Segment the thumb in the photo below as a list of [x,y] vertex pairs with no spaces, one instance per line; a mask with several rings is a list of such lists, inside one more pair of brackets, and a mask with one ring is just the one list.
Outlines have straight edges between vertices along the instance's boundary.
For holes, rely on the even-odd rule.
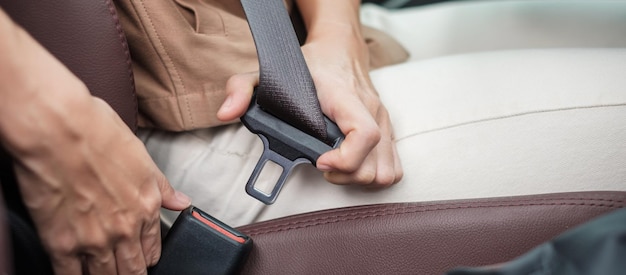
[[222,121],[230,121],[238,118],[242,116],[249,106],[253,91],[259,80],[259,76],[258,72],[251,72],[253,73],[236,74],[228,79],[226,86],[227,97],[217,113],[217,117]]
[[191,200],[188,196],[183,193],[179,191],[174,190],[173,188],[163,174],[158,175],[158,186],[160,190],[162,198],[162,206],[167,209],[177,211],[183,210],[191,205]]

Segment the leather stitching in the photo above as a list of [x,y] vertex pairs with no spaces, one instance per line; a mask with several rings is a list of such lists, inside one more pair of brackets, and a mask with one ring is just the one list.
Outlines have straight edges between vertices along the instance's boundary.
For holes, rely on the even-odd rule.
[[[357,211],[344,214],[331,216],[326,216],[318,218],[311,218],[304,220],[282,223],[273,225],[263,226],[255,230],[268,229],[292,225],[315,221],[327,219],[352,216],[375,213],[384,211],[389,212],[395,212],[415,208],[425,208],[441,206],[441,203],[431,203],[429,204],[411,205],[399,206],[396,204],[389,208]],[[520,203],[562,200],[579,201],[595,201],[620,204],[625,205],[626,201],[620,200],[597,198],[579,198],[544,198],[524,199],[520,199],[512,201],[495,200],[491,201],[475,202],[468,202],[448,203],[444,204],[448,207],[454,206],[453,207],[462,206],[470,204],[483,204],[482,206],[489,207],[489,205],[484,205],[496,203],[501,204],[505,204],[509,202],[515,202]],[[334,212],[344,212],[346,209],[342,209],[325,213],[328,214]],[[364,206],[368,209],[376,206],[376,205],[372,206]]]
[[401,140],[405,139],[421,135],[450,129],[460,127],[486,122],[494,121],[536,114],[558,112],[564,111],[579,110],[598,108],[615,107],[622,107],[626,106],[626,103],[616,103],[614,104],[605,104],[595,105],[581,106],[567,107],[551,109],[535,110],[511,114],[505,115],[473,120],[435,128],[417,132],[396,139],[396,142],[403,141]]
[[[301,229],[322,225],[331,224],[341,222],[357,220],[363,220],[376,217],[382,217],[392,215],[398,215],[424,212],[429,212],[460,209],[476,209],[485,208],[506,207],[529,206],[581,206],[600,207],[613,208],[617,209],[622,207],[613,205],[580,203],[551,203],[544,204],[540,203],[534,204],[505,204],[499,205],[477,206],[468,206],[446,207],[431,209],[413,209],[415,210],[396,212],[398,211],[387,211],[387,213],[378,213],[367,215],[352,217],[344,217],[340,218],[332,217],[320,218],[318,222],[307,224],[303,224],[308,223],[316,219],[298,222],[294,222],[295,226],[267,230],[256,230],[246,231],[247,235],[254,236],[264,234],[286,231]],[[297,225],[302,224],[304,225]]]
[[134,79],[134,75],[132,69],[132,63],[127,41],[120,22],[114,5],[111,0],[103,0],[108,7],[109,11],[113,19],[115,27],[118,33],[118,37],[121,43],[122,48],[126,59],[127,69],[131,87],[131,91],[133,103],[135,107],[134,110],[134,119],[135,117],[134,125],[133,125],[135,129],[137,127],[138,107],[135,84]]
[[[572,200],[587,200],[587,202],[575,203],[569,203],[565,202],[557,203],[523,203],[523,201],[539,201],[537,200],[524,200],[514,201],[510,203],[505,203],[485,205],[466,205],[469,203],[463,203],[451,204],[446,206],[429,209],[424,209],[428,205],[410,206],[406,206],[392,209],[372,210],[311,219],[274,225],[262,228],[249,230],[245,232],[251,236],[293,230],[300,229],[322,225],[355,220],[362,220],[377,217],[425,212],[429,212],[460,209],[473,209],[503,207],[536,206],[583,206],[613,208],[617,209],[624,207],[624,201],[605,199],[592,199],[576,198]],[[605,203],[593,203],[595,202],[607,202]]]

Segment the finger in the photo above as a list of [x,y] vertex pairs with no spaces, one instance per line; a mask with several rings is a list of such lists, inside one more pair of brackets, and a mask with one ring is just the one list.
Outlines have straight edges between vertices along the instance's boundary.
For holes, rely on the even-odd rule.
[[335,172],[329,172],[325,173],[326,180],[332,183],[342,185],[356,184],[361,185],[366,185],[371,184],[375,180],[377,171],[376,166],[376,158],[375,154],[370,154],[366,159],[359,168],[355,171],[351,173]]
[[176,211],[180,211],[190,206],[191,204],[191,200],[188,196],[181,192],[173,189],[169,182],[163,174],[157,171],[157,182],[161,195],[161,205],[165,208]]
[[119,242],[116,247],[115,252],[115,258],[117,262],[117,274],[147,274],[147,266],[142,249],[141,244],[137,239],[133,238],[125,241]]
[[404,173],[400,158],[399,159],[399,155],[397,151],[397,147],[395,145],[395,141],[394,144],[394,148],[393,146],[394,154],[394,160],[395,158],[394,164],[394,168],[396,176],[394,184],[397,183],[398,183],[403,179]]
[[348,173],[334,171],[326,172],[325,177],[331,183],[343,185],[348,184],[371,185],[375,185],[378,187],[386,187],[396,183],[402,178],[403,173],[399,158],[395,147],[391,141],[381,141],[375,150],[377,154],[371,153],[356,171]]
[[377,185],[383,187],[391,185],[396,182],[395,159],[393,153],[393,146],[392,142],[388,138],[384,138],[378,145],[376,149],[378,154],[376,169],[376,176],[372,183],[373,185]]
[[332,171],[346,173],[352,173],[357,171],[365,159],[379,141],[380,135],[377,129],[373,127],[366,126],[367,129],[356,129],[347,133],[345,139],[337,149],[324,153],[317,161],[317,167],[322,171]]
[[158,261],[160,257],[161,251],[161,239],[160,216],[160,212],[156,212],[150,221],[146,222],[143,227],[141,233],[141,245],[144,257],[145,262],[147,266],[151,266],[155,265]]
[[78,275],[82,273],[82,268],[81,261],[78,257],[74,256],[69,256],[57,257],[53,256],[51,257],[54,274],[59,274]]
[[388,113],[385,108],[386,121],[387,122],[383,124],[388,133],[389,141],[392,149],[394,168],[395,177],[394,184],[400,182],[404,176],[404,172],[397,148],[397,142],[393,127]]
[[[382,187],[391,185],[397,182],[401,177],[401,167],[395,144],[393,140],[393,131],[389,117],[386,109],[381,108],[378,115],[379,126],[381,127],[381,140],[377,146],[377,167],[376,178],[373,183]],[[400,169],[400,173],[398,173],[398,168]]]
[[86,258],[87,269],[90,275],[96,275],[103,274],[101,275],[110,274],[116,274],[117,270],[116,262],[113,251],[109,250],[105,250],[95,254],[91,255],[87,255]]
[[339,147],[324,154],[317,160],[317,168],[323,171],[332,171],[346,173],[352,173],[358,170],[365,159],[380,140],[380,133],[377,125],[367,110],[363,108],[347,108],[353,110],[345,110],[339,111],[336,120],[340,128],[346,134],[345,139]]
[[226,88],[227,96],[224,102],[218,111],[217,114],[218,119],[225,121],[230,121],[238,118],[242,116],[249,106],[254,88],[259,83],[259,76],[258,72],[251,72],[253,73],[238,74],[233,76],[227,81]]

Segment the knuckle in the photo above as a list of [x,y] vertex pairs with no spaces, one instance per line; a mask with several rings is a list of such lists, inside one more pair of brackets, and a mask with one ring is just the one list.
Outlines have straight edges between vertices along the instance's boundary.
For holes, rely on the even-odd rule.
[[381,102],[379,97],[374,90],[370,90],[370,91],[361,95],[363,99],[364,103],[366,107],[370,112],[370,113],[374,114],[378,113],[380,109],[384,107]]
[[401,174],[399,174],[392,168],[394,167],[389,167],[378,172],[376,180],[376,184],[382,187],[387,187],[394,184],[401,178]]
[[360,172],[359,172],[355,175],[354,180],[356,184],[365,185],[370,184],[374,181],[376,177],[376,173],[372,171],[362,171]]
[[136,234],[136,229],[133,222],[131,222],[128,224],[123,226],[119,226],[116,231],[117,231],[116,234],[118,238],[125,240],[132,239]]
[[160,224],[160,220],[155,220],[153,221],[147,222],[144,226],[142,233],[144,236],[152,238],[159,239],[156,237],[160,236],[160,228],[161,230]]
[[144,266],[137,261],[130,261],[127,266],[128,275],[129,274],[146,274],[146,266]]
[[228,78],[227,82],[226,83],[226,90],[229,91],[236,89],[237,84],[240,80],[241,76],[237,74],[235,74]]
[[89,256],[89,261],[94,263],[98,265],[99,266],[104,266],[113,263],[115,260],[114,256],[111,252],[111,254],[101,253],[97,254],[93,253],[95,254]]
[[105,248],[109,245],[109,240],[103,235],[105,234],[91,234],[88,239],[87,237],[83,242],[84,247],[88,250],[99,251]]
[[359,170],[360,167],[362,163],[361,161],[355,158],[349,158],[351,159],[346,159],[345,161],[337,163],[337,167],[341,172],[346,173],[353,173]]
[[143,256],[140,251],[126,251],[119,259],[121,265],[123,270],[124,270],[123,274],[145,274],[146,270],[146,266],[143,260]]
[[75,253],[78,248],[78,242],[74,238],[67,236],[62,235],[57,238],[52,239],[52,241],[48,242],[44,242],[53,255],[57,255],[64,256],[69,255]]
[[382,187],[390,186],[391,185],[395,183],[395,174],[393,173],[381,173],[383,174],[379,174],[376,179],[376,184]]
[[156,177],[147,184],[142,190],[143,196],[135,202],[135,210],[133,214],[137,217],[153,218],[154,214],[159,213],[162,201],[162,193],[167,190],[161,190],[160,184],[158,182],[158,177]]
[[152,266],[158,263],[159,260],[161,255],[161,250],[160,246],[155,246],[148,259],[148,263],[146,263],[150,266]]
[[381,109],[383,109],[383,106],[377,97],[370,101],[369,105],[368,103],[368,108],[372,114],[376,115],[380,113]]
[[370,144],[375,145],[380,141],[381,137],[381,131],[377,124],[375,123],[371,123],[369,124],[363,128],[363,133],[364,137]]
[[376,116],[377,118],[382,119],[389,119],[389,113],[385,106],[381,104],[379,104],[377,109]]
[[160,194],[154,194],[151,196],[146,196],[142,201],[144,211],[149,214],[149,217],[152,218],[156,212],[158,214],[161,206],[161,196],[158,195]]
[[135,234],[137,230],[138,221],[132,216],[127,213],[123,216],[113,221],[111,225],[107,227],[108,231],[109,238],[113,241],[117,242],[127,240],[132,238]]

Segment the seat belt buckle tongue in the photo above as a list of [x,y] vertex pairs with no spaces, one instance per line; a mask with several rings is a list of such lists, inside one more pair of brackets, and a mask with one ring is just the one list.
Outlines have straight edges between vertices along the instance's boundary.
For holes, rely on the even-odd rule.
[[[325,117],[327,132],[327,141],[322,141],[315,137],[306,133],[263,110],[256,101],[256,97],[254,95],[247,111],[241,118],[242,123],[252,132],[258,135],[264,143],[264,150],[249,179],[246,185],[246,192],[253,197],[268,205],[274,203],[277,197],[292,169],[299,164],[306,163],[315,164],[319,156],[338,147],[344,137],[338,126],[329,119]],[[282,172],[279,178],[269,194],[255,187],[256,182],[267,162],[273,162],[282,168]]]

